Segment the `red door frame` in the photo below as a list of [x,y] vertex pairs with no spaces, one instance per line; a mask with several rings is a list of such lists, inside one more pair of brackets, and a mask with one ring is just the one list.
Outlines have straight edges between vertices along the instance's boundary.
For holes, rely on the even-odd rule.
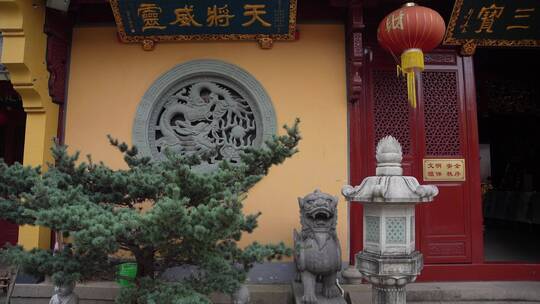
[[[468,158],[469,165],[466,173],[470,178],[469,183],[471,199],[470,214],[472,258],[472,263],[484,263],[483,217],[481,191],[480,162],[478,128],[476,100],[476,89],[474,73],[474,67],[472,57],[468,56],[466,57],[459,57],[462,62],[463,75],[464,79],[464,88],[466,111],[465,115],[466,119],[466,128],[467,144],[469,159]],[[475,221],[474,219],[481,219]]]
[[[423,271],[418,281],[461,281],[506,280],[540,280],[540,264],[512,263],[486,263],[484,259],[483,228],[483,219],[480,189],[479,154],[479,147],[475,81],[473,61],[473,57],[458,57],[463,69],[464,96],[466,106],[463,110],[466,117],[466,139],[469,158],[468,163],[467,175],[469,179],[470,194],[472,197],[470,209],[471,249],[471,263],[463,264],[426,264]],[[363,147],[368,147],[372,144],[367,135],[367,129],[370,125],[369,112],[365,92],[368,86],[364,86],[361,95],[348,105],[349,117],[349,137],[350,183],[357,186],[364,177],[369,175],[369,157]],[[363,214],[362,205],[353,203],[349,205],[350,219],[350,242],[349,246],[350,262],[354,263],[355,248],[362,248],[363,224],[362,220]],[[361,70],[362,79],[368,79],[367,70],[364,66]]]

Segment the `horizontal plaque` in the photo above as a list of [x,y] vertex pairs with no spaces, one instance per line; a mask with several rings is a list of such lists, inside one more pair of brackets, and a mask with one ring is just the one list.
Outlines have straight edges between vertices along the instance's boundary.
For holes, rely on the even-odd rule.
[[201,40],[205,41],[220,40],[262,40],[268,41],[279,40],[294,40],[296,28],[296,0],[254,0],[242,1],[220,0],[110,0],[121,41],[126,42],[140,42],[152,44],[157,41],[178,41]]
[[540,8],[538,5],[538,0],[494,0],[490,1],[480,0],[456,0],[443,43],[445,45],[462,45],[470,50],[464,52],[474,52],[475,46],[508,47],[540,47]]
[[423,159],[423,179],[426,181],[466,181],[465,170],[465,159]]

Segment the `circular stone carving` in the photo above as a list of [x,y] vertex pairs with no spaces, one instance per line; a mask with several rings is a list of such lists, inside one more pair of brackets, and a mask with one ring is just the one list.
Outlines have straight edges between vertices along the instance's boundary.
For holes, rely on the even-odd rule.
[[276,124],[275,113],[270,98],[259,82],[244,70],[234,65],[215,60],[196,60],[178,65],[158,78],[145,93],[137,109],[132,134],[133,144],[138,148],[140,156],[148,156],[156,160],[163,159],[165,149],[187,156],[191,155],[208,156],[195,170],[207,172],[213,170],[221,160],[226,160],[234,164],[239,161],[240,152],[247,147],[259,147],[276,132]]

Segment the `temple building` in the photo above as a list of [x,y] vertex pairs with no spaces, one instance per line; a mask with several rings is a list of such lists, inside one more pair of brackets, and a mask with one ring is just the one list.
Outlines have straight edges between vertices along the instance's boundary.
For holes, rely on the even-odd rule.
[[[203,153],[210,148],[220,152],[196,170],[212,170],[221,159],[236,163],[243,148],[262,145],[265,139],[283,132],[282,126],[299,118],[302,137],[298,153],[268,174],[249,194],[244,207],[247,212],[262,211],[257,231],[244,237],[243,242],[260,241],[293,243],[292,230],[300,225],[297,198],[316,189],[339,196],[337,233],[341,240],[343,260],[354,264],[354,255],[362,249],[364,224],[361,204],[348,204],[340,193],[342,185],[357,185],[367,176],[376,174],[375,144],[384,136],[393,135],[402,144],[404,175],[415,176],[421,184],[437,185],[440,193],[432,204],[416,208],[416,248],[423,253],[425,265],[419,281],[540,280],[540,175],[538,130],[540,126],[540,90],[536,68],[540,66],[540,5],[531,1],[496,0],[492,6],[478,6],[469,0],[442,1],[424,0],[417,3],[439,12],[446,24],[446,36],[439,48],[424,54],[425,70],[417,75],[417,107],[408,105],[406,79],[396,76],[396,59],[377,42],[377,28],[384,17],[405,3],[397,0],[255,0],[240,6],[233,0],[182,1],[175,10],[168,1],[84,0],[58,1],[0,0],[0,156],[8,162],[45,166],[51,159],[50,149],[54,137],[74,150],[117,168],[123,167],[122,157],[109,145],[107,134],[138,146],[143,154],[159,160],[166,147],[186,153]],[[52,246],[52,232],[42,227],[18,226],[0,221],[0,243],[17,243],[27,248]],[[259,35],[250,29],[276,28],[275,35]],[[183,28],[189,28],[187,35],[177,35]],[[403,231],[395,229],[397,240]]]

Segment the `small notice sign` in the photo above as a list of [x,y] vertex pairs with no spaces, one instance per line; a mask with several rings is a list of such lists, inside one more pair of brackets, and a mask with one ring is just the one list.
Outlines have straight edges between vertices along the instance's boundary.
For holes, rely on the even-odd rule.
[[276,40],[294,40],[296,28],[296,0],[256,0],[242,1],[218,0],[110,0],[120,39],[124,42],[141,42],[153,46],[154,42],[161,41],[179,41],[202,40],[206,41],[225,40],[257,40],[264,47]]
[[465,159],[423,159],[423,179],[426,181],[466,181],[465,170]]

